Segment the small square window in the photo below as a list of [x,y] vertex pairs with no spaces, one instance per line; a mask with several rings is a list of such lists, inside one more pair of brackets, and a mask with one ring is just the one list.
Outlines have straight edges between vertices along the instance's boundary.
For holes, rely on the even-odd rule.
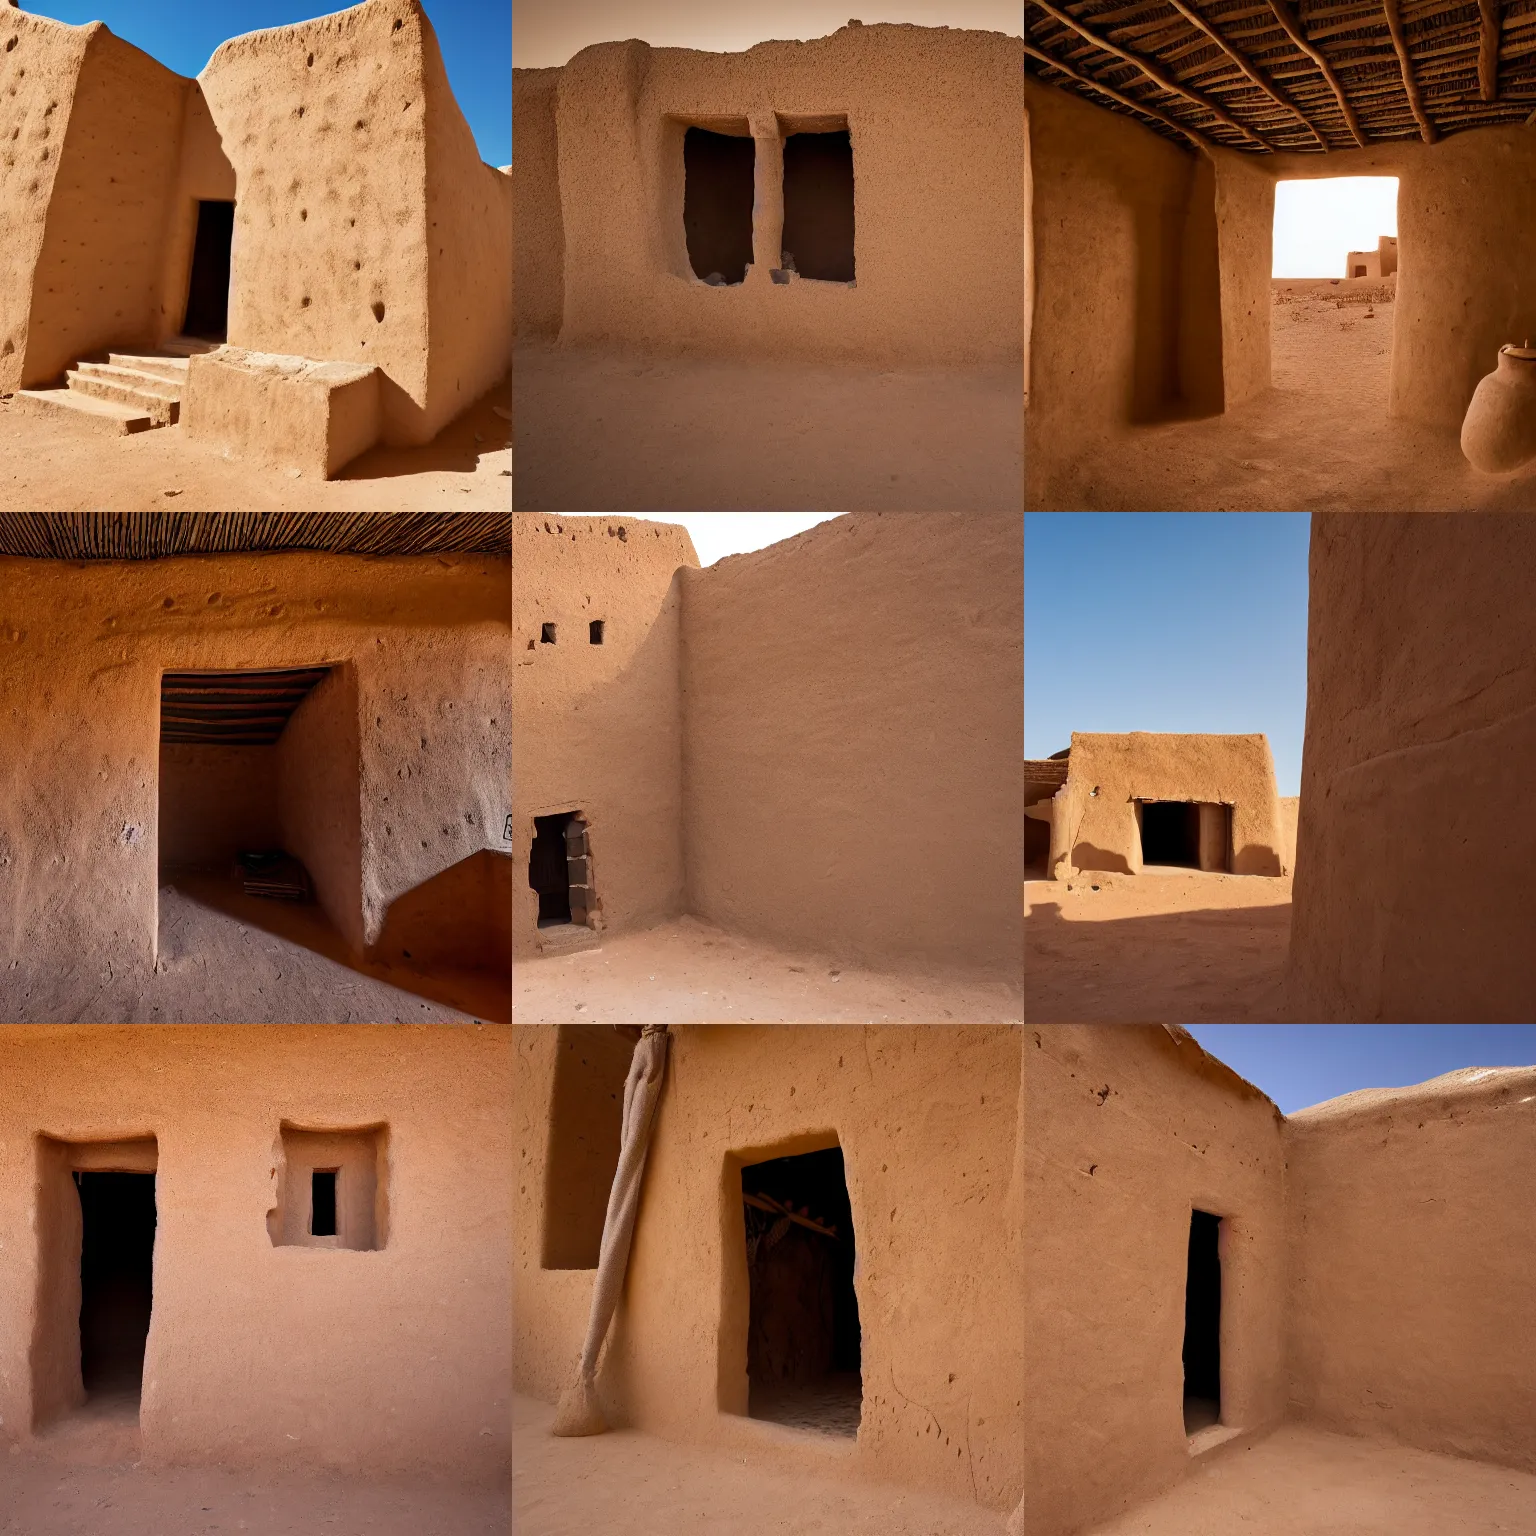
[[311,1221],[310,1230],[312,1236],[336,1236],[336,1187],[338,1169],[325,1170],[315,1169],[312,1173]]
[[556,644],[556,625],[552,623],[543,623],[541,627],[541,643],[550,644]]
[[604,620],[594,620],[589,622],[589,642],[593,645],[602,645],[604,641]]
[[388,1127],[382,1123],[359,1128],[319,1130],[298,1127],[284,1120],[281,1125],[272,1166],[273,1202],[266,1219],[272,1245],[335,1249],[373,1250],[385,1247],[388,1233]]

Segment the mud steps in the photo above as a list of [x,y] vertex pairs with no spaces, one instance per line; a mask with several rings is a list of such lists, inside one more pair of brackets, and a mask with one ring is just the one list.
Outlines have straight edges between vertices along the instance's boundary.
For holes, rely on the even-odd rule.
[[65,414],[91,429],[113,435],[125,435],[175,423],[179,418],[180,399],[186,385],[190,355],[214,350],[216,344],[183,337],[171,337],[153,351],[139,354],[110,352],[104,358],[83,359],[67,372],[64,387],[17,391],[16,400],[29,409],[53,415]]
[[538,930],[537,941],[540,953],[544,955],[560,955],[601,948],[601,933],[583,925],[569,923],[543,927]]

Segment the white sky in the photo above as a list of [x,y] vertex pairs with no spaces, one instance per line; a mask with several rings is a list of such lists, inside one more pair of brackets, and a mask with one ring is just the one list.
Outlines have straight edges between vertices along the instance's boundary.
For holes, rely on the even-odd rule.
[[[658,513],[638,514],[648,521],[680,524],[688,529],[702,566],[707,567],[725,556],[756,550],[791,537],[843,513],[726,512]],[[562,517],[593,516],[616,520],[613,513],[593,514],[562,514]]]
[[1345,277],[1347,252],[1376,250],[1379,235],[1397,235],[1397,177],[1341,177],[1279,181],[1276,186],[1272,276],[1276,278]]
[[867,24],[885,22],[970,28],[1022,35],[1022,0],[516,0],[514,7],[513,61],[515,68],[564,65],[576,52],[594,43],[637,38],[654,46],[687,47],[708,51],[736,52],[767,40],[806,40],[829,35],[855,17]]

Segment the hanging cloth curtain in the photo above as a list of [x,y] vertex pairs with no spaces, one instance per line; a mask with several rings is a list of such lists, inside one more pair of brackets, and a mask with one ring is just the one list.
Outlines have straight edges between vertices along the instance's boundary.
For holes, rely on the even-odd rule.
[[599,1354],[622,1291],[656,1106],[661,1092],[669,1038],[667,1025],[645,1025],[635,1048],[624,1091],[620,1154],[607,1207],[587,1332],[575,1380],[561,1396],[551,1433],[558,1436],[584,1436],[605,1433],[609,1427],[596,1397],[595,1378]]

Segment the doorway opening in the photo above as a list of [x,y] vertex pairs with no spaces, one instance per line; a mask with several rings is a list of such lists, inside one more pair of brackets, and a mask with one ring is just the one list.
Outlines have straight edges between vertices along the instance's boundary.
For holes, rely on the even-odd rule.
[[534,817],[535,835],[530,849],[529,884],[539,897],[537,925],[540,929],[569,925],[585,927],[600,927],[587,820],[580,810]]
[[73,1175],[81,1212],[79,1343],[81,1377],[87,1401],[103,1398],[140,1398],[145,1351],[151,1317],[153,1256],[156,1227],[155,1173],[75,1170]]
[[1220,1322],[1221,1316],[1221,1284],[1220,1239],[1221,1218],[1195,1209],[1192,1213],[1189,1234],[1183,1355],[1184,1377],[1183,1406],[1186,1435],[1221,1422]]
[[841,1147],[743,1165],[741,1175],[746,1237],[749,1308],[747,1348],[748,1414],[753,1417],[833,1435],[856,1436],[862,1406],[861,1333],[854,1279],[856,1253],[853,1223]]
[[1146,800],[1135,803],[1141,841],[1143,866],[1172,866],[1219,872],[1231,872],[1231,806],[1221,803]]
[[855,280],[855,189],[853,156],[850,132],[845,126],[833,132],[790,131],[784,141],[783,182],[783,263],[802,278],[848,283]]
[[753,258],[753,220],[755,164],[755,144],[743,119],[732,132],[716,132],[700,127],[688,127],[684,135],[684,230],[690,265],[695,276],[712,286],[740,285]]
[[229,292],[235,205],[233,201],[200,200],[185,316],[182,329],[183,335],[218,342],[227,341]]

